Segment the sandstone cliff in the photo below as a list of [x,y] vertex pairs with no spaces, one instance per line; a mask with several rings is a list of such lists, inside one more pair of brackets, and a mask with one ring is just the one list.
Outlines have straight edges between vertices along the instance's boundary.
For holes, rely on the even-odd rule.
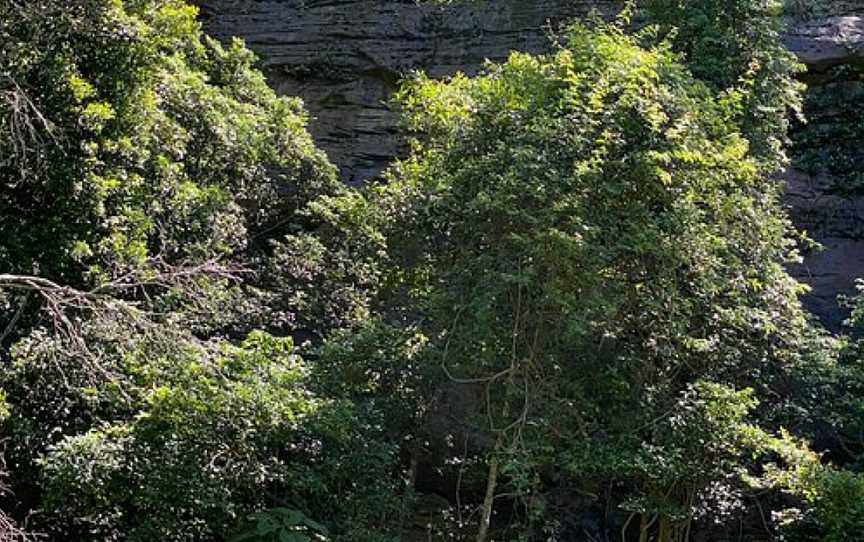
[[406,1],[366,0],[294,0],[284,1],[204,0],[199,2],[208,32],[223,41],[239,35],[260,56],[271,83],[281,93],[301,96],[315,119],[311,127],[314,136],[342,171],[345,182],[358,182],[378,174],[400,150],[395,116],[385,105],[400,76],[420,67],[434,76],[477,71],[485,59],[502,59],[511,50],[540,52],[549,44],[545,29],[560,20],[589,13],[594,8],[610,14],[616,3],[593,0],[501,0],[451,7]]

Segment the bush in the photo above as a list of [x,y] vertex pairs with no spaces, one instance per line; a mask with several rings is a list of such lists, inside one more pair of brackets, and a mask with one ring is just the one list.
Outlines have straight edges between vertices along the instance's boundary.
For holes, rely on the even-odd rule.
[[[124,352],[109,369],[114,376],[89,388],[67,387],[56,404],[77,405],[57,414],[25,407],[12,419],[13,441],[21,446],[21,455],[32,454],[38,443],[28,438],[35,427],[67,422],[60,432],[48,436],[33,475],[41,489],[48,527],[54,536],[84,540],[218,540],[251,513],[290,504],[330,525],[336,534],[349,527],[385,530],[404,511],[396,447],[385,444],[374,420],[346,401],[329,401],[315,397],[306,387],[307,368],[293,350],[292,341],[254,332],[239,347],[221,343],[208,352],[188,344],[160,355],[143,340],[136,349]],[[27,374],[40,373],[40,360],[32,350],[19,350],[18,373],[9,379],[21,386]],[[37,380],[27,391],[40,396],[48,385],[57,395],[57,381]]]

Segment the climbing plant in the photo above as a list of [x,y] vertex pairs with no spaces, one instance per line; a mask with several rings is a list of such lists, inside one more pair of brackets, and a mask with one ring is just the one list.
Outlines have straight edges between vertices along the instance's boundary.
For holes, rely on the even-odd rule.
[[743,106],[734,120],[750,143],[752,153],[769,172],[775,172],[787,163],[786,150],[790,121],[801,114],[803,85],[795,78],[805,68],[782,42],[784,4],[782,0],[646,0],[639,5],[644,6],[650,20],[659,24],[661,34],[667,36],[675,51],[682,54],[682,60],[696,77],[719,91],[741,95]]
[[826,80],[821,84],[810,89],[806,96],[805,109],[806,122],[798,124],[794,132],[792,151],[796,166],[813,175],[828,175],[831,190],[841,195],[851,196],[860,194],[864,188],[864,174],[860,166],[864,153],[858,143],[864,135],[864,71],[849,65],[834,67],[824,76]]

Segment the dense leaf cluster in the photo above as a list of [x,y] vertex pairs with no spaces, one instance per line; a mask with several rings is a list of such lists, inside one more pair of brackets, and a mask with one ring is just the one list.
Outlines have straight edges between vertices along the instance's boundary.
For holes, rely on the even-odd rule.
[[778,170],[787,163],[785,148],[788,141],[788,131],[791,121],[801,113],[803,85],[794,77],[804,69],[794,55],[783,46],[780,36],[782,25],[780,16],[785,8],[783,0],[645,0],[643,4],[653,20],[660,24],[660,32],[668,32],[674,49],[684,55],[683,60],[694,76],[719,90],[739,94],[744,103],[735,122],[751,145],[751,152],[769,172]]
[[[398,164],[385,185],[368,196],[397,214],[383,226],[403,296],[395,301],[429,339],[434,356],[454,383],[480,385],[487,398],[469,417],[491,435],[490,492],[498,471],[507,476],[509,493],[521,496],[528,525],[543,513],[536,509],[546,478],[598,492],[611,490],[627,510],[641,514],[646,537],[655,519],[661,540],[681,540],[700,510],[711,509],[709,490],[725,486],[729,499],[739,498],[752,455],[761,453],[768,435],[744,422],[753,405],[745,387],[771,394],[783,366],[794,362],[808,325],[795,296],[801,288],[784,272],[783,264],[795,256],[792,229],[781,208],[776,184],[763,174],[761,158],[741,135],[742,111],[748,107],[746,90],[720,91],[693,78],[665,41],[646,49],[654,29],[633,37],[612,26],[593,30],[571,26],[560,51],[541,57],[517,54],[476,78],[456,77],[443,83],[419,77],[400,97],[411,129],[420,131],[412,157]],[[675,416],[695,405],[714,405],[694,418]]]
[[864,135],[864,119],[861,114],[864,109],[864,71],[851,66],[838,66],[821,76],[827,81],[808,92],[805,107],[807,123],[799,124],[794,131],[794,149],[797,167],[812,175],[826,175],[831,179],[829,189],[842,196],[858,196],[864,187],[864,176],[859,167],[864,154],[859,143]]
[[[326,310],[317,319],[293,293],[306,270],[289,264],[296,241],[278,239],[316,226],[315,220],[299,213],[312,199],[341,192],[334,168],[311,142],[300,100],[277,97],[253,65],[256,57],[237,40],[226,48],[201,34],[194,8],[176,0],[94,0],[22,2],[0,1],[0,262],[4,311],[0,318],[3,345],[4,433],[12,490],[2,508],[30,517],[31,530],[59,540],[202,540],[226,538],[251,512],[287,505],[329,521],[336,529],[383,526],[401,510],[401,482],[392,476],[398,449],[380,438],[377,418],[349,401],[319,397],[312,387],[309,367],[298,357],[289,335],[303,326],[322,333]],[[326,292],[336,312],[342,309],[335,293]],[[256,326],[286,336],[276,338]]]

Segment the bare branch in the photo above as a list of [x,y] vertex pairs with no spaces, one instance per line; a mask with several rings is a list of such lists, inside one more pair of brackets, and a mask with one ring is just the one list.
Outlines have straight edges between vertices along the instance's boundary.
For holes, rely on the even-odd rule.
[[[96,320],[122,323],[121,327],[140,336],[161,337],[168,341],[195,341],[206,349],[208,345],[195,339],[184,329],[177,330],[163,324],[165,315],[152,312],[139,299],[148,297],[146,290],[178,290],[188,297],[194,308],[206,309],[207,290],[201,279],[218,279],[238,283],[247,270],[237,267],[231,267],[214,260],[192,265],[169,265],[157,257],[147,269],[129,271],[90,290],[83,290],[61,285],[45,277],[0,273],[0,289],[14,290],[37,295],[41,300],[41,308],[57,335],[68,348],[67,354],[81,360],[97,375],[112,381],[118,377],[106,370],[99,350],[90,347],[86,322]],[[116,340],[125,341],[131,333],[117,333]]]
[[27,533],[22,530],[0,510],[0,542],[26,542],[34,539],[27,534]]
[[27,170],[24,164],[34,157],[37,164],[44,155],[47,147],[59,141],[59,129],[47,118],[43,114],[25,90],[18,83],[15,79],[8,75],[0,75],[0,111],[6,111],[5,119],[0,119],[0,125],[5,125],[6,136],[12,148],[8,156],[4,161],[8,164],[17,164],[22,179],[27,176]]
[[29,295],[25,293],[18,308],[0,336],[0,345],[4,342],[13,331],[25,309],[28,303]]

